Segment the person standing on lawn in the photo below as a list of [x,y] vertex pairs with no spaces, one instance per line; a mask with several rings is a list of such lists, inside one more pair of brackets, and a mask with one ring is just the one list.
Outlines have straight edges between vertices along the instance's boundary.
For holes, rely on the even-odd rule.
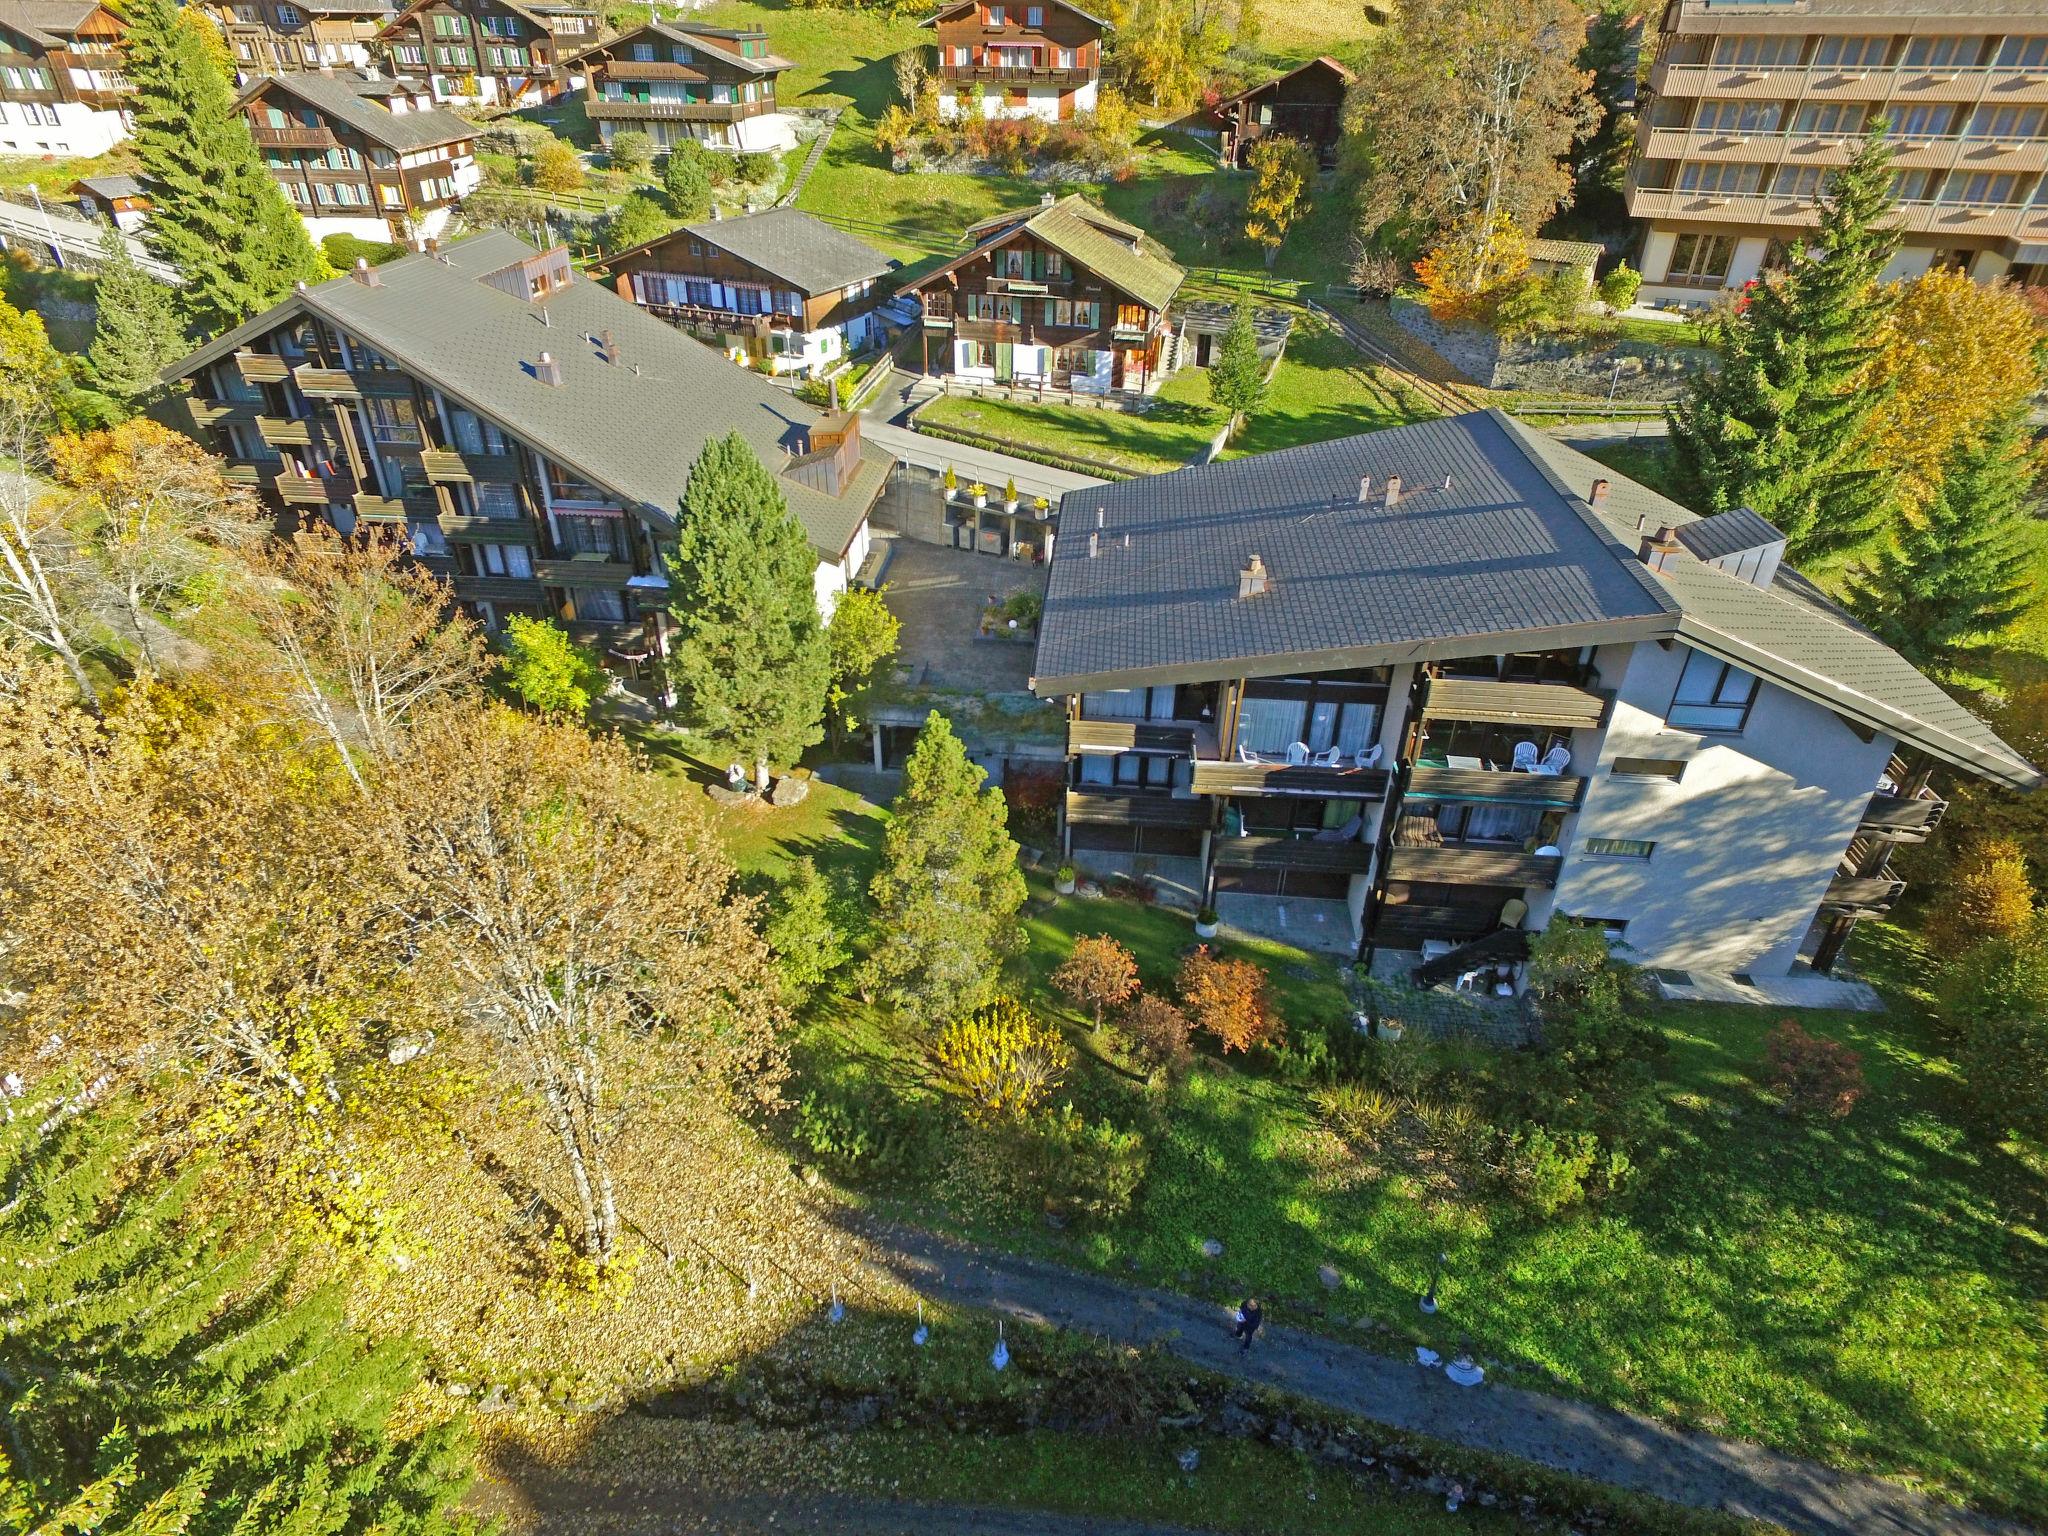
[[1238,1310],[1233,1334],[1239,1341],[1241,1354],[1248,1354],[1252,1340],[1262,1325],[1263,1315],[1260,1304],[1255,1297],[1248,1297]]

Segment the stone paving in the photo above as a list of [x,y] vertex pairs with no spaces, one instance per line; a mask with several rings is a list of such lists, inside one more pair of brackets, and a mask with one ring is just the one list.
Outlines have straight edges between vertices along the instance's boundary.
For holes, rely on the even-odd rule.
[[1425,1039],[1471,1037],[1502,1048],[1522,1047],[1533,1039],[1534,1027],[1521,998],[1500,998],[1459,991],[1447,985],[1416,990],[1409,979],[1413,970],[1422,963],[1422,956],[1413,950],[1375,949],[1371,964],[1371,977],[1383,986],[1377,1001],[1385,1012]]

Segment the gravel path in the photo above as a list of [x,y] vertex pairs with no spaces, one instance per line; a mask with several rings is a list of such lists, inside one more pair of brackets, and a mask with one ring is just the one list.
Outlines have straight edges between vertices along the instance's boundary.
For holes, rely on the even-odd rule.
[[2028,1527],[1947,1506],[1881,1479],[1837,1471],[1752,1444],[1673,1427],[1633,1414],[1512,1387],[1459,1388],[1436,1370],[1270,1322],[1249,1356],[1238,1355],[1223,1308],[1179,1294],[1147,1290],[1036,1260],[968,1247],[921,1231],[895,1228],[875,1234],[871,1261],[919,1290],[1026,1320],[1139,1343],[1156,1342],[1203,1368],[1287,1392],[1390,1427],[1525,1460],[1673,1502],[1763,1520],[1813,1536],[2025,1536]]

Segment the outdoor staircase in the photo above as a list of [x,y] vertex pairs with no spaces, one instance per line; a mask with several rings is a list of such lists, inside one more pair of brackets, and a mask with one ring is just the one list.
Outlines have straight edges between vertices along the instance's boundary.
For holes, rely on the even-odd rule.
[[841,111],[835,108],[826,112],[822,129],[813,139],[808,152],[788,191],[778,200],[778,206],[794,207],[802,191],[821,160],[835,132]]
[[1503,928],[1470,941],[1415,968],[1411,973],[1412,983],[1419,988],[1432,987],[1485,964],[1526,959],[1529,953],[1529,932],[1518,928]]

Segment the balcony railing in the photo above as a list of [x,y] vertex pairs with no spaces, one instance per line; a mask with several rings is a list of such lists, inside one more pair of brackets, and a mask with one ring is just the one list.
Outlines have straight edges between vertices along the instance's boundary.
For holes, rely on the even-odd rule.
[[1212,806],[1202,799],[1175,796],[1166,792],[1080,786],[1068,790],[1065,800],[1068,823],[1136,825],[1200,828],[1208,826]]
[[355,495],[354,504],[357,518],[363,521],[403,523],[406,519],[408,511],[405,501],[364,492]]
[[1193,722],[1149,721],[1105,719],[1071,721],[1068,730],[1068,753],[1119,753],[1129,751],[1190,755],[1196,750],[1198,725]]
[[[1769,226],[1812,227],[1818,224],[1818,203],[1814,198],[1764,193],[1733,195],[1635,187],[1628,192],[1630,216],[1641,218],[1672,218]],[[1888,221],[1906,232],[1980,236],[2016,236],[2029,240],[2048,239],[2048,208],[2018,204],[1987,204],[1918,200],[1899,203]]]
[[537,579],[499,576],[478,576],[457,574],[452,578],[457,597],[485,600],[539,603],[545,598],[541,584]]
[[1215,845],[1214,863],[1220,868],[1296,869],[1329,872],[1364,872],[1372,866],[1374,846],[1353,840],[1321,841],[1312,836],[1299,837],[1253,834],[1244,836],[1219,838]]
[[527,517],[491,517],[448,513],[437,516],[439,525],[450,542],[537,543],[539,526]]
[[1997,65],[1942,67],[1895,65],[1848,69],[1835,66],[1752,67],[1664,62],[1652,69],[1651,92],[1664,98],[1775,99],[1814,101],[1990,101],[1998,104],[2048,102],[2048,71]]
[[1381,768],[1331,767],[1243,762],[1234,760],[1199,760],[1194,764],[1192,786],[1196,794],[1214,795],[1337,798],[1376,800],[1385,797],[1391,775]]
[[289,367],[285,358],[271,354],[238,351],[234,356],[236,365],[244,382],[252,384],[283,382],[288,377]]
[[[1646,160],[1698,161],[1798,166],[1835,166],[1847,164],[1863,140],[1864,135],[1768,130],[1745,132],[1655,130],[1643,137],[1641,155]],[[1895,165],[1901,169],[1945,169],[1953,167],[1992,171],[2019,171],[2040,168],[2048,144],[2038,137],[1992,138],[1957,134],[1890,137]]]
[[1431,719],[1546,727],[1563,730],[1598,727],[1604,720],[1610,696],[1564,683],[1525,683],[1438,677],[1430,682],[1422,714]]
[[259,415],[255,418],[258,434],[265,443],[275,447],[311,446],[313,422],[306,418],[293,418]]
[[300,125],[293,125],[281,127],[257,124],[251,127],[252,138],[258,147],[273,148],[332,149],[339,143],[332,131],[324,126],[311,127]]
[[585,553],[569,557],[534,561],[535,577],[546,584],[565,587],[593,587],[606,588],[622,586],[633,573],[630,565],[602,553]]
[[1858,831],[1895,842],[1923,843],[1946,814],[1947,802],[1927,791],[1914,795],[1904,795],[1880,792],[1874,795],[1865,810]]
[[461,483],[479,480],[498,482],[516,481],[520,475],[516,456],[509,454],[497,455],[442,449],[424,450],[420,456],[422,470],[431,483]]
[[345,370],[321,368],[311,364],[302,364],[292,370],[293,379],[302,393],[312,399],[354,399],[360,397],[361,391],[353,376]]
[[1477,770],[1419,765],[1411,769],[1403,800],[1505,804],[1547,808],[1569,808],[1577,806],[1585,781],[1579,776],[1496,770]]
[[349,503],[354,494],[354,482],[344,477],[301,476],[289,470],[274,476],[272,483],[279,497],[288,505],[325,505],[331,502]]
[[1880,916],[1889,911],[1903,892],[1906,883],[1887,875],[1873,876],[1838,875],[1829,885],[1821,903],[1821,909],[1841,916],[1858,917]]
[[1562,861],[1559,855],[1465,846],[1395,847],[1388,852],[1387,879],[1432,883],[1547,888],[1555,885]]
[[1052,67],[975,64],[942,64],[939,71],[942,79],[967,82],[1072,87],[1084,85],[1097,78],[1097,71],[1081,67]]
[[775,104],[772,98],[746,102],[699,102],[610,100],[593,91],[586,94],[586,112],[591,119],[732,122],[775,112]]

